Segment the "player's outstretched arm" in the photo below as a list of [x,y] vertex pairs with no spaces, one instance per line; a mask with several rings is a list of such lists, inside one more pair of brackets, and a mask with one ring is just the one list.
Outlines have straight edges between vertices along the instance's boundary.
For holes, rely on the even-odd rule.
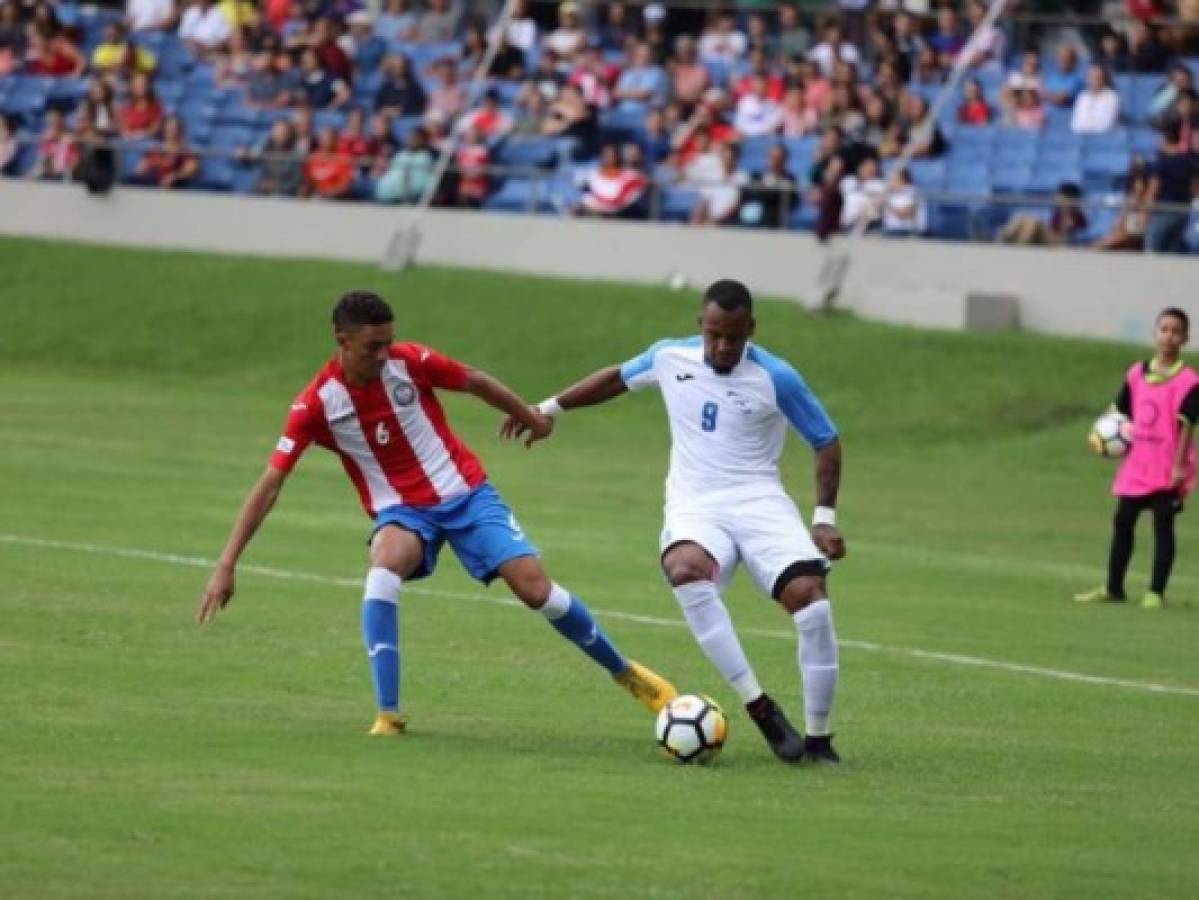
[[494,408],[507,414],[499,432],[501,437],[515,439],[527,432],[526,447],[535,441],[549,436],[553,429],[553,420],[525,402],[521,397],[497,379],[483,371],[472,369],[467,376],[466,390]]
[[235,590],[235,572],[237,563],[243,551],[274,505],[288,474],[269,465],[252,488],[236,520],[229,538],[206,587],[196,614],[197,624],[203,624],[210,620],[231,601]]
[[[539,404],[534,410],[551,421],[563,411],[603,403],[628,391],[619,366],[612,366],[600,370],[588,376],[554,397]],[[501,436],[517,439],[527,430],[518,418],[510,415],[501,426]],[[525,445],[541,438],[530,436]]]
[[842,458],[842,452],[839,439],[835,439],[815,452],[815,467],[817,510],[813,517],[812,537],[818,548],[831,559],[840,559],[846,555],[846,547],[844,538],[832,520],[839,490]]

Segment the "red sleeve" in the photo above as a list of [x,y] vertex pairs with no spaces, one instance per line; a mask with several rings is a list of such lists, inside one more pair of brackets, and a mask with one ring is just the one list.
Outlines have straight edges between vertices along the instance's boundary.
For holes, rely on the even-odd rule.
[[319,412],[314,403],[306,394],[301,394],[293,403],[286,421],[283,432],[270,458],[269,466],[286,473],[292,471],[301,456],[315,437],[314,423]]
[[398,354],[406,363],[413,378],[423,385],[430,387],[458,391],[465,390],[470,367],[423,345],[413,344],[404,344],[396,348]]

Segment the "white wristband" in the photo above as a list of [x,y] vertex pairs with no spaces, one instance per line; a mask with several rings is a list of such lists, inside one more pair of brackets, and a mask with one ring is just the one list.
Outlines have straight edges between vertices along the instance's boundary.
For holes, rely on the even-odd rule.
[[836,527],[836,509],[831,507],[817,506],[814,510],[812,517],[812,523],[813,527],[824,525]]
[[541,414],[551,418],[555,418],[563,413],[564,409],[560,404],[557,397],[551,397],[538,404],[537,409]]

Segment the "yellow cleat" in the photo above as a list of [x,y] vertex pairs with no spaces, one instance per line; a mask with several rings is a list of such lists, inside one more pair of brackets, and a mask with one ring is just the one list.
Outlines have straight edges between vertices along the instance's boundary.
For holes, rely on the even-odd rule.
[[399,713],[387,712],[379,712],[373,725],[367,734],[371,736],[397,736],[405,733],[407,722],[407,717]]
[[1143,597],[1140,604],[1143,609],[1152,610],[1162,610],[1165,606],[1165,599],[1163,595],[1152,591],[1147,591]]
[[1111,602],[1120,602],[1120,598],[1116,598],[1109,594],[1106,588],[1101,587],[1096,589],[1077,594],[1073,598],[1075,602],[1084,603]]
[[615,677],[615,681],[626,690],[637,700],[653,712],[656,713],[677,696],[678,692],[674,685],[652,670],[630,659],[627,669]]

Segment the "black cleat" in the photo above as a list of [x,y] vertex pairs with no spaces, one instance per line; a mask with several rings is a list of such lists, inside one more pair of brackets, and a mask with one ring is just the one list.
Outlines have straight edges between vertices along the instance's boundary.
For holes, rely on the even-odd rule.
[[763,693],[760,697],[746,705],[746,709],[752,719],[777,757],[784,762],[799,762],[804,756],[804,740],[788,720],[783,711],[767,694]]
[[842,760],[831,744],[832,735],[817,736],[809,735],[804,740],[804,745],[803,749],[805,757],[821,764],[839,764]]

